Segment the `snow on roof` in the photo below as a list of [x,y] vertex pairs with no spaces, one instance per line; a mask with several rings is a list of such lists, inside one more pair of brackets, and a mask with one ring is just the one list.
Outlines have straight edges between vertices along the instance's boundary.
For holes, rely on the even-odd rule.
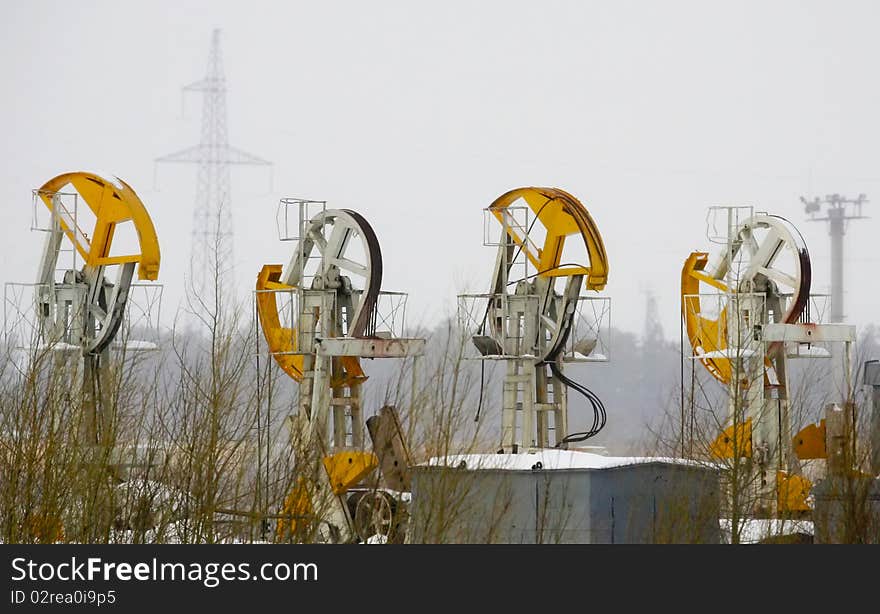
[[584,361],[590,361],[603,362],[608,360],[607,356],[601,353],[592,353],[588,355],[585,355],[579,352],[573,352],[572,357],[577,360]]
[[[477,470],[528,471],[538,468],[554,470],[567,469],[606,469],[641,464],[658,463],[700,467],[715,467],[711,464],[687,459],[668,457],[616,457],[575,450],[541,449],[533,451],[513,454],[464,454],[441,457],[433,457],[418,466],[436,466],[459,467],[464,469]],[[541,467],[535,467],[539,462]]]

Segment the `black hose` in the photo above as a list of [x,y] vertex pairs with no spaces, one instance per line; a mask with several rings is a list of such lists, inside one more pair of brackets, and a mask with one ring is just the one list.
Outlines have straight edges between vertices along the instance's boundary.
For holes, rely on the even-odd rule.
[[474,422],[479,422],[484,393],[484,389],[485,381],[484,376],[485,364],[485,360],[481,360],[480,392],[477,410],[475,415]]
[[597,395],[584,385],[579,383],[564,375],[561,368],[561,363],[564,349],[572,329],[571,322],[575,315],[574,309],[570,315],[569,321],[565,323],[565,329],[558,341],[556,346],[549,351],[545,360],[540,363],[549,365],[552,373],[567,386],[579,393],[587,399],[593,409],[593,423],[591,428],[587,431],[572,433],[565,436],[556,443],[555,447],[560,447],[565,444],[584,441],[598,434],[605,426],[607,419],[607,414],[603,403]]
[[557,361],[553,361],[548,363],[553,374],[569,387],[580,393],[590,402],[594,413],[592,426],[588,431],[572,433],[567,435],[557,442],[556,448],[568,443],[584,441],[598,434],[606,424],[607,418],[607,414],[604,405],[599,397],[584,385],[578,383],[564,375],[558,365]]

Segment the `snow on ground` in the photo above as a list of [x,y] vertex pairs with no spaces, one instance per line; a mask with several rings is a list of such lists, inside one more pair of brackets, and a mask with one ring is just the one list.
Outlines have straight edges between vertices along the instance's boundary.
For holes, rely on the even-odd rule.
[[[740,542],[744,544],[754,544],[769,538],[796,535],[794,534],[814,535],[814,526],[812,521],[804,520],[758,519],[741,519],[740,524]],[[723,517],[719,522],[725,541],[729,544],[731,539],[732,521]]]

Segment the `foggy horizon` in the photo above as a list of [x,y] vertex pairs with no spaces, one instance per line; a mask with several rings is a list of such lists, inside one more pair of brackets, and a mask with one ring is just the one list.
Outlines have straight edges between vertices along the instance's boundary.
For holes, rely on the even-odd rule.
[[219,28],[226,80],[229,144],[273,162],[273,169],[231,167],[231,225],[234,230],[235,296],[247,300],[262,263],[287,263],[293,244],[278,241],[274,216],[280,197],[326,200],[328,208],[354,208],[370,221],[382,246],[384,290],[408,292],[408,325],[432,325],[455,313],[457,293],[487,291],[496,250],[483,246],[483,208],[509,189],[524,186],[559,187],[581,199],[599,226],[609,257],[609,283],[601,295],[611,297],[613,327],[641,334],[648,291],[654,294],[665,338],[675,340],[679,329],[679,287],[682,262],[692,250],[711,250],[705,227],[707,208],[717,205],[746,205],[788,218],[803,234],[812,257],[814,295],[831,291],[828,224],[809,221],[799,197],[867,194],[866,218],[848,223],[844,257],[845,315],[860,330],[879,321],[880,293],[871,277],[880,262],[871,240],[880,231],[880,173],[874,151],[880,132],[875,116],[880,88],[872,73],[880,47],[871,29],[880,13],[873,3],[751,2],[721,8],[697,2],[650,3],[496,2],[411,7],[408,3],[293,5],[190,2],[180,5],[31,2],[11,6],[0,42],[7,95],[0,102],[0,116],[6,118],[3,167],[4,282],[34,282],[43,236],[30,232],[31,191],[58,174],[76,170],[108,171],[129,183],[143,200],[157,228],[162,254],[163,313],[174,314],[183,296],[196,186],[196,165],[154,165],[155,158],[199,143],[202,100],[181,88],[205,76],[212,30]]

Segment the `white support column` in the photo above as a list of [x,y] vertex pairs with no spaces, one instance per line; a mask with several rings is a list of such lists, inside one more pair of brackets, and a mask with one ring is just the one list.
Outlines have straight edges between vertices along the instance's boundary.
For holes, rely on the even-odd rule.
[[556,407],[554,414],[554,445],[559,444],[564,437],[568,434],[567,407],[567,387],[563,385],[561,381],[554,377],[552,382],[553,388],[553,400]]
[[536,379],[535,359],[527,359],[522,361],[524,373],[524,379],[522,391],[522,430],[520,447],[522,451],[533,448],[537,445],[536,436],[536,414],[535,401]]
[[519,376],[518,371],[518,361],[512,360],[506,360],[506,367],[507,372],[503,384],[502,429],[501,435],[502,447],[506,452],[511,452],[517,441],[517,392],[519,384],[517,380]]
[[360,402],[360,394],[361,387],[360,383],[355,383],[349,387],[349,406],[352,441],[351,446],[359,450],[364,449],[364,422],[362,416],[362,410]]
[[546,373],[546,367],[536,367],[534,368],[535,374],[535,416],[537,437],[536,438],[536,445],[540,448],[545,448],[549,447],[549,421],[548,408],[552,406],[549,402],[548,395],[548,383]]
[[[346,398],[345,387],[340,386],[331,388],[331,399],[333,431],[333,449],[341,449],[346,447],[347,439],[347,429],[346,410],[348,402]],[[332,366],[332,373],[338,372],[341,368],[339,358],[331,358],[329,362]],[[333,375],[331,374],[327,381],[332,381]]]

